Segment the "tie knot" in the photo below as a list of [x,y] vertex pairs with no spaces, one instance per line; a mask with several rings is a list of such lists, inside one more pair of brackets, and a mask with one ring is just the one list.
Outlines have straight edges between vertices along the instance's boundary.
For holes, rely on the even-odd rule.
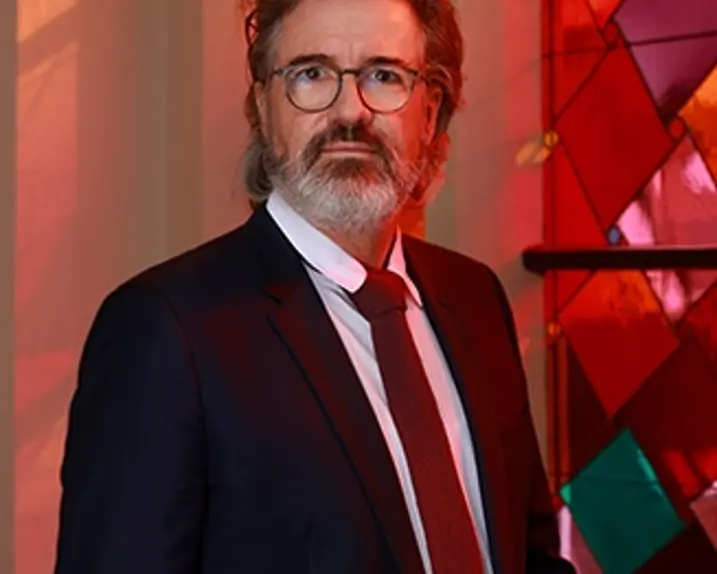
[[404,311],[406,307],[405,293],[406,287],[404,280],[398,275],[390,271],[382,270],[368,270],[366,280],[359,290],[353,295],[352,299],[363,316],[370,321],[374,318],[391,311],[399,310]]

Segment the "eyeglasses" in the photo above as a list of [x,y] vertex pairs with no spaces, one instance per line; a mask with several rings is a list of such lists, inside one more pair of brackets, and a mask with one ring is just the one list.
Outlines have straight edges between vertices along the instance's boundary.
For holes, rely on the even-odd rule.
[[360,97],[365,106],[376,113],[394,113],[406,106],[411,97],[416,80],[421,76],[419,71],[410,69],[398,64],[386,63],[368,65],[360,68],[340,69],[329,64],[315,61],[291,65],[276,70],[271,74],[283,77],[288,99],[297,108],[308,113],[317,113],[330,108],[337,100],[341,92],[344,76],[348,74],[355,76]]

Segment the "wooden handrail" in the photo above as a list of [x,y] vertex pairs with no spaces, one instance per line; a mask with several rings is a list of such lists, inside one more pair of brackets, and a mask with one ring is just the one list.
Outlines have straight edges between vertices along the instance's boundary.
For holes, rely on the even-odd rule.
[[558,270],[616,270],[637,269],[641,270],[656,269],[717,269],[717,245],[697,246],[632,246],[580,247],[576,246],[566,247],[550,247],[543,245],[527,248],[522,254],[523,265],[529,271],[541,275],[549,271]]

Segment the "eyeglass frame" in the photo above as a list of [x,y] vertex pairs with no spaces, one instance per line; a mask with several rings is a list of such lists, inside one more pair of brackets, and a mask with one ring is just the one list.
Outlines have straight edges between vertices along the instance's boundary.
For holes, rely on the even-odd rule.
[[[340,68],[331,61],[323,57],[316,57],[307,57],[284,66],[277,68],[270,72],[268,79],[278,75],[284,80],[285,94],[290,103],[297,109],[305,113],[320,113],[329,109],[334,105],[341,95],[344,85],[343,79],[345,75],[354,75],[357,85],[357,90],[359,97],[366,108],[377,114],[392,114],[400,112],[408,105],[414,92],[417,80],[426,80],[424,72],[385,58],[376,58],[357,68]],[[379,66],[382,64],[397,67],[408,73],[412,78],[406,100],[402,105],[395,109],[387,111],[375,110],[366,100],[359,79],[361,74],[371,67]],[[302,65],[314,63],[329,69],[337,74],[338,83],[335,95],[327,105],[316,110],[303,108],[295,103],[290,94],[288,72]]]

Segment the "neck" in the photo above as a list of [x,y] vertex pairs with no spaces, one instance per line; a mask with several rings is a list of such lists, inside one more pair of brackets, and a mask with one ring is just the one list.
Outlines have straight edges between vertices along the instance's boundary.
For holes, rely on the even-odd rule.
[[343,233],[331,230],[321,229],[321,231],[348,253],[367,266],[375,268],[383,268],[392,247],[397,228],[397,224],[394,220],[379,229],[369,233],[353,234]]

